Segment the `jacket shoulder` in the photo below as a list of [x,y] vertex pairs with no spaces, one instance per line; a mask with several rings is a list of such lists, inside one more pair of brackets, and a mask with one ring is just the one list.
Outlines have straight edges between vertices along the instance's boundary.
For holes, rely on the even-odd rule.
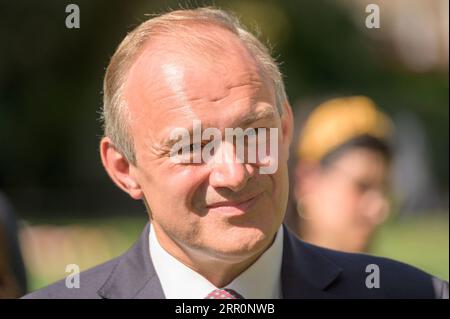
[[341,287],[345,287],[354,291],[355,296],[365,297],[392,298],[448,298],[448,283],[437,278],[417,268],[402,262],[397,261],[387,258],[366,254],[341,252],[320,247],[305,243],[308,248],[320,254],[338,266],[342,271],[336,283],[328,289],[333,290],[337,290]]
[[69,288],[65,285],[67,280],[63,279],[43,288],[25,295],[21,299],[97,299],[101,298],[97,293],[101,286],[103,285],[118,263],[120,257],[116,258],[87,270],[79,273],[79,288]]

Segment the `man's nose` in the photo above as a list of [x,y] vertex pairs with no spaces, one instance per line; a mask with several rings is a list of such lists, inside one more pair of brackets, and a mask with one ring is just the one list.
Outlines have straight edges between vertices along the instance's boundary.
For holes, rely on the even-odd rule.
[[236,157],[235,146],[228,143],[222,143],[219,151],[215,156],[215,160],[212,166],[210,177],[210,185],[214,187],[225,187],[230,189],[235,192],[239,191],[245,187],[248,181],[255,173],[255,167],[247,163],[243,163],[243,159],[239,161]]

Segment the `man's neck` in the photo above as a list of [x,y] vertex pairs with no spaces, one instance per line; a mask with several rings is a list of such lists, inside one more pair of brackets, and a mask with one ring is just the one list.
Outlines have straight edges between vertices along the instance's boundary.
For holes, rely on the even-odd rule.
[[156,237],[161,247],[179,261],[205,278],[215,286],[219,288],[224,287],[230,283],[243,272],[258,260],[258,259],[271,245],[275,237],[266,245],[261,249],[252,255],[239,258],[227,258],[197,251],[174,240],[169,236],[155,223],[154,228]]

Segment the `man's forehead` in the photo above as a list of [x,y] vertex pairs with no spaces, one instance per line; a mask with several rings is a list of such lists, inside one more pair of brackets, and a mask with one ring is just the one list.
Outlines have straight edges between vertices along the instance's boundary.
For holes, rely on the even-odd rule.
[[214,48],[208,44],[203,48],[188,48],[183,44],[169,37],[166,41],[156,40],[146,47],[132,66],[128,76],[128,80],[136,78],[141,82],[147,82],[150,84],[157,84],[161,82],[161,77],[165,78],[173,76],[173,72],[167,72],[169,67],[170,71],[174,71],[188,75],[194,76],[197,81],[204,77],[203,74],[213,73],[223,82],[230,80],[229,74],[232,67],[236,76],[241,74],[245,75],[250,74],[254,77],[259,77],[262,73],[254,58],[248,51],[240,41],[231,37],[230,42],[225,41],[220,48]]
[[131,71],[125,91],[125,96],[131,115],[157,115],[163,112],[169,112],[182,107],[185,111],[195,105],[197,108],[208,107],[213,103],[225,102],[232,97],[230,93],[234,92],[237,94],[241,91],[246,91],[247,97],[256,99],[262,89],[268,86],[266,79],[262,78],[257,70],[239,61],[224,61],[213,65],[205,63],[201,65],[201,61],[183,61],[176,58],[170,59],[166,57],[157,65],[136,62],[135,69]]
[[[240,103],[250,106],[260,97],[262,91],[273,91],[267,80],[262,76],[257,64],[248,51],[232,33],[228,32],[228,46],[223,48],[222,55],[217,55],[218,50],[213,50],[213,54],[199,54],[186,49],[184,45],[173,43],[169,39],[166,43],[156,41],[145,48],[130,70],[125,88],[125,94],[131,117],[137,119],[146,118],[146,122],[152,123],[155,128],[163,129],[164,123],[175,122],[175,118],[190,121],[195,119],[199,120],[198,111],[203,109],[207,113],[212,111],[210,107],[215,104],[232,108],[237,96],[241,99]],[[267,101],[271,97],[266,97]]]
[[[153,94],[152,99],[163,98],[165,94],[170,93],[175,90],[189,90],[193,95],[198,92],[191,92],[196,89],[204,94],[212,94],[215,89],[227,88],[261,80],[261,76],[256,64],[249,58],[242,56],[225,55],[214,60],[208,60],[201,56],[195,55],[188,53],[184,55],[179,52],[165,51],[155,52],[145,52],[135,63],[132,67],[129,73],[126,85],[126,93],[136,94],[145,95]],[[183,82],[183,86],[179,85]]]
[[178,32],[164,33],[160,35],[156,35],[147,41],[141,54],[133,64],[128,75],[128,79],[138,78],[139,82],[149,82],[146,84],[156,84],[161,83],[161,77],[165,77],[168,75],[167,68],[168,64],[173,71],[176,66],[179,74],[182,70],[186,75],[191,70],[190,74],[197,75],[196,82],[205,74],[212,72],[223,81],[227,80],[226,76],[231,65],[240,73],[246,73],[251,72],[255,76],[259,76],[260,71],[255,59],[237,36],[228,30],[217,26],[210,26],[200,25],[186,30],[182,28]]

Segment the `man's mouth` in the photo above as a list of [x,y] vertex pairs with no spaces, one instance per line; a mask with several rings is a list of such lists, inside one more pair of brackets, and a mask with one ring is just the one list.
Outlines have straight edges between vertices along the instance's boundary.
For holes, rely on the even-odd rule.
[[208,205],[207,208],[210,212],[214,212],[223,213],[229,215],[240,215],[244,214],[250,210],[254,205],[257,201],[262,193],[258,193],[248,196],[242,198],[242,199],[226,201],[220,201],[216,203]]

